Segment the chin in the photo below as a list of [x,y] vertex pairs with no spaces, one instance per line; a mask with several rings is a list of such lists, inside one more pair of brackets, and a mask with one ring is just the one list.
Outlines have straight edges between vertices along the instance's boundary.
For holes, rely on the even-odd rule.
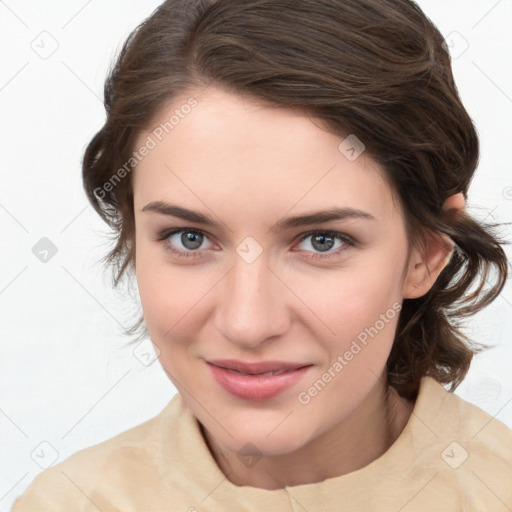
[[312,433],[308,434],[302,427],[298,432],[288,426],[279,431],[279,426],[273,433],[269,428],[267,423],[260,427],[248,425],[242,433],[238,428],[235,436],[231,437],[224,431],[217,428],[210,432],[213,438],[227,450],[240,455],[257,457],[260,456],[275,456],[284,455],[295,451],[299,449],[309,442],[313,437]]

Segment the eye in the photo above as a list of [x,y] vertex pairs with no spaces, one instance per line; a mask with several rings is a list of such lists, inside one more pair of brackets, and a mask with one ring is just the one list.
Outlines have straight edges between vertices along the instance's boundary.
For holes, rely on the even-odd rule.
[[330,258],[338,255],[349,247],[356,245],[356,241],[348,235],[342,233],[327,231],[314,231],[303,234],[300,243],[297,247],[301,250],[314,253],[310,257],[314,259]]
[[[204,232],[196,229],[186,228],[174,228],[176,229],[166,230],[160,233],[156,240],[164,245],[166,250],[180,258],[193,258],[202,257],[204,250],[209,249],[215,246]],[[311,231],[301,235],[300,243],[297,246],[299,250],[311,253],[308,257],[314,259],[321,259],[335,257],[350,247],[357,245],[357,242],[350,236],[342,233],[329,231]]]
[[[200,257],[201,253],[200,250],[211,248],[213,245],[205,234],[199,230],[184,228],[176,229],[164,231],[158,236],[157,241],[162,242],[167,250],[180,257],[188,258],[191,257]],[[205,241],[209,243],[209,245],[204,245]]]

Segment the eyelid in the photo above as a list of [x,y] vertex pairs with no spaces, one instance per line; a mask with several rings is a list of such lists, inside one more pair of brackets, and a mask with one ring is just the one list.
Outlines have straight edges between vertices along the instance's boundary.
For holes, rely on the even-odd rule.
[[211,236],[203,230],[196,228],[181,227],[179,228],[174,228],[166,229],[160,232],[155,239],[156,242],[163,244],[166,250],[174,254],[177,254],[184,259],[191,258],[203,257],[202,254],[205,250],[196,250],[194,251],[190,250],[186,251],[173,248],[168,239],[172,236],[181,232],[190,232],[199,234],[208,240],[213,245],[217,245],[211,240]]
[[186,227],[179,227],[175,228],[171,228],[162,230],[156,235],[155,241],[162,241],[177,233],[182,232],[190,232],[197,233],[205,237],[211,242],[212,235],[203,230],[198,228]]
[[306,251],[311,254],[307,258],[314,260],[332,259],[337,257],[351,247],[358,247],[360,243],[348,234],[332,230],[314,229],[299,235],[297,243],[301,242],[315,234],[320,234],[330,236],[339,240],[344,244],[333,251],[320,252]]
[[314,234],[323,234],[331,236],[340,239],[349,243],[353,243],[354,245],[358,242],[354,238],[349,235],[345,233],[327,229],[314,229],[307,232],[300,234],[298,240],[302,241],[310,236]]

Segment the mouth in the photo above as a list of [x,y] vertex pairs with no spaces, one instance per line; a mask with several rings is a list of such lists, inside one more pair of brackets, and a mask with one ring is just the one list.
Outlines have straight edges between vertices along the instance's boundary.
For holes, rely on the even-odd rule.
[[278,361],[264,361],[252,363],[233,360],[208,360],[207,363],[215,379],[220,386],[231,395],[246,400],[265,400],[277,396],[298,383],[313,365],[309,363],[302,363]]

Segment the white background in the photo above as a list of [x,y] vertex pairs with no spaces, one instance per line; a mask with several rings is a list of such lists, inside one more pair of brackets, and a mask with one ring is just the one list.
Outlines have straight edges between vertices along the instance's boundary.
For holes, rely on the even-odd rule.
[[[1,150],[0,225],[2,244],[0,254],[0,328],[1,332],[0,459],[0,512],[8,510],[17,495],[21,494],[44,465],[61,461],[80,449],[102,441],[159,413],[176,391],[157,362],[146,367],[125,347],[120,325],[129,325],[136,311],[128,298],[116,295],[98,260],[110,249],[106,228],[88,204],[81,186],[80,164],[85,146],[105,120],[101,94],[108,65],[129,32],[161,2],[154,0],[68,0],[64,1],[0,0],[0,74]],[[455,76],[463,102],[475,122],[481,138],[481,162],[470,191],[469,209],[477,218],[504,222],[512,220],[511,126],[512,110],[512,31],[512,0],[419,0],[420,5],[450,42]],[[509,282],[499,299],[468,323],[468,332],[475,340],[497,346],[476,358],[466,380],[456,392],[512,426],[512,375],[511,369],[512,293]],[[42,237],[50,238],[58,252],[44,264],[31,251]],[[512,240],[510,225],[503,233]]]

